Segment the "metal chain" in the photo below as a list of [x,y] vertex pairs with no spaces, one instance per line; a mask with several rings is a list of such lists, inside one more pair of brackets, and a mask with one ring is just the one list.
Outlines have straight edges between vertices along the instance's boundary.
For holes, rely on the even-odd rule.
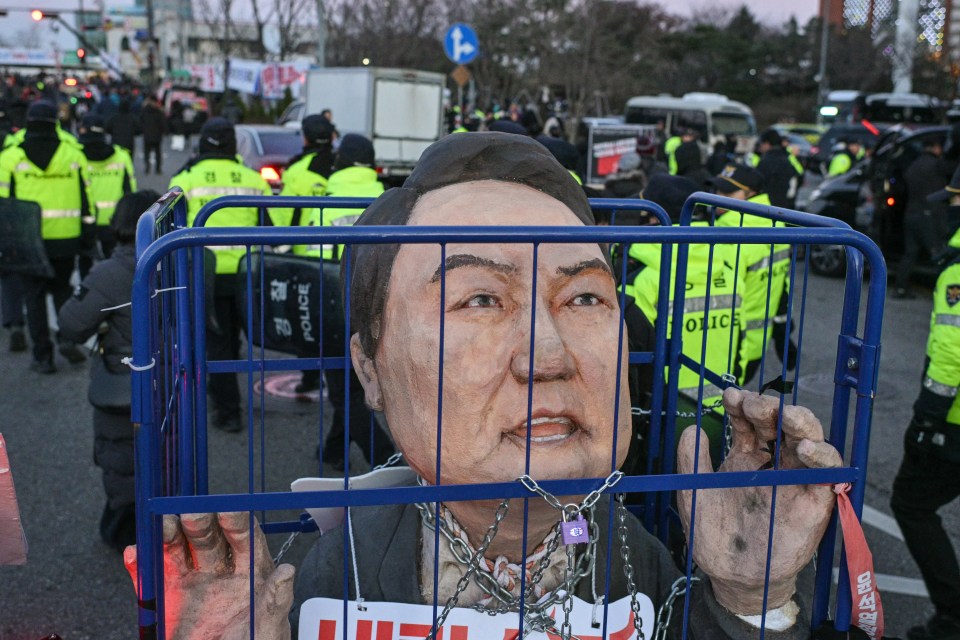
[[518,479],[524,487],[542,497],[549,505],[562,512],[566,512],[569,515],[574,515],[593,508],[602,496],[605,491],[615,486],[625,474],[621,471],[617,470],[608,475],[602,486],[588,494],[581,504],[572,512],[568,511],[565,505],[562,505],[556,497],[544,489],[534,480],[530,476],[525,474],[519,477]]
[[[687,593],[687,577],[681,577],[674,582],[671,589],[671,593],[661,606],[657,614],[655,631],[653,640],[666,640],[667,635],[673,611],[673,605],[677,598]],[[690,588],[696,583],[700,582],[699,578],[690,576]]]
[[[556,497],[544,489],[527,474],[517,479],[530,491],[542,497],[547,503],[568,516],[574,516],[586,512],[590,530],[590,540],[585,551],[577,558],[575,545],[568,545],[567,555],[568,562],[564,581],[556,588],[532,604],[534,588],[540,581],[562,539],[561,526],[559,522],[547,542],[544,554],[538,562],[524,591],[524,609],[522,613],[526,627],[523,637],[535,631],[559,636],[565,640],[579,640],[572,632],[569,623],[569,613],[572,609],[572,597],[577,583],[595,570],[596,545],[599,537],[599,528],[594,519],[594,508],[604,492],[616,485],[624,474],[618,470],[610,474],[599,488],[588,494],[581,504],[562,505]],[[510,612],[520,612],[520,599],[502,587],[491,573],[479,569],[485,552],[498,530],[500,523],[506,515],[507,503],[506,499],[500,505],[480,547],[474,553],[465,541],[451,532],[443,519],[432,512],[428,504],[420,503],[416,504],[425,525],[431,530],[439,529],[455,559],[468,569],[459,581],[453,595],[448,599],[436,625],[425,640],[433,640],[452,609],[457,605],[471,578],[480,589],[496,603],[493,607],[476,604],[470,608],[493,616]],[[549,614],[550,609],[560,603],[565,613],[565,624],[558,629],[555,621]]]
[[[560,587],[545,595],[537,602],[531,603],[533,596],[533,585],[539,583],[543,572],[549,564],[549,559],[558,546],[561,539],[559,523],[554,534],[548,542],[547,551],[539,562],[524,593],[524,619],[538,631],[548,630],[553,621],[546,612],[560,601],[562,594]],[[475,610],[493,615],[519,611],[520,599],[504,589],[489,572],[477,570],[474,574],[475,584],[488,596],[492,597],[498,604],[492,607],[479,604],[471,606]],[[591,511],[589,515],[591,531],[591,541],[584,552],[577,559],[574,583],[589,574],[594,568],[596,542],[599,537],[599,532]],[[450,532],[442,517],[439,521],[441,533],[448,543],[451,552],[459,563],[470,567],[474,555],[464,541]],[[432,531],[438,521],[426,505],[417,504],[423,522]]]
[[618,532],[621,558],[623,563],[623,569],[631,599],[630,603],[631,609],[634,615],[633,620],[637,640],[646,640],[642,628],[642,618],[634,577],[634,570],[630,558],[630,552],[627,539],[626,508],[624,504],[624,494],[619,494],[616,498],[616,506],[618,518]]
[[371,471],[376,471],[385,468],[390,467],[396,464],[403,459],[403,455],[400,451],[393,454],[383,463],[374,467]]
[[[487,530],[481,543],[472,557],[468,565],[467,570],[458,582],[455,592],[447,601],[442,612],[428,635],[426,640],[433,640],[436,636],[437,632],[442,626],[452,609],[457,605],[460,596],[467,587],[471,578],[478,570],[479,563],[483,558],[486,551],[498,532],[499,526],[509,510],[509,500],[503,500],[498,507],[493,522]],[[441,521],[438,516],[435,521]]]
[[[676,411],[674,415],[678,418],[683,418],[694,419],[708,414],[714,410],[722,406],[722,400],[718,400],[708,405],[702,405],[700,412],[690,412]],[[631,414],[637,416],[647,416],[652,415],[652,411],[648,409],[644,409],[640,407],[631,407]],[[667,415],[667,411],[661,411],[662,417]]]
[[301,531],[293,531],[287,539],[282,545],[277,555],[273,559],[274,565],[278,565],[283,557],[291,547],[294,541],[301,533]]

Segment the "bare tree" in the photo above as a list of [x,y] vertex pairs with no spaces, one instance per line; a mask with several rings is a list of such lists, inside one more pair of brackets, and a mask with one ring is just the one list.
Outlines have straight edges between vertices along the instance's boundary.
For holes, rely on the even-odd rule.
[[273,11],[277,22],[279,38],[279,60],[285,60],[293,54],[301,52],[304,46],[315,41],[315,34],[313,25],[317,25],[317,0],[274,0]]
[[256,49],[255,54],[258,59],[262,61],[266,61],[266,50],[264,38],[266,27],[272,16],[272,12],[265,16],[261,13],[259,0],[251,0],[251,4],[256,32]]

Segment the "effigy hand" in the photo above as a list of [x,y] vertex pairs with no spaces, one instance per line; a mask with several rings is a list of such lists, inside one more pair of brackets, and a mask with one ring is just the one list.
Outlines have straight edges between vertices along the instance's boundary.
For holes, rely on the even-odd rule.
[[[164,594],[166,637],[175,640],[247,640],[252,637],[262,640],[289,640],[291,635],[288,616],[293,600],[294,567],[285,563],[274,568],[264,535],[254,519],[253,559],[251,576],[250,516],[245,512],[236,513],[165,515],[163,525],[165,590]],[[137,585],[136,546],[125,549],[124,562],[131,577]],[[255,637],[250,634],[250,608],[251,582],[253,586],[255,602]]]
[[[730,611],[742,615],[762,614],[772,496],[772,487],[744,487],[739,488],[701,490],[697,492],[696,523],[692,553],[694,560],[710,578],[717,601]],[[796,576],[810,561],[827,525],[833,508],[835,497],[830,486],[796,485],[779,487],[777,491],[769,579],[767,611],[789,603],[795,591]],[[724,392],[723,403],[732,428],[732,447],[718,471],[754,471],[771,467],[777,438],[779,399],[731,388]],[[824,440],[822,425],[812,412],[804,407],[785,405],[783,409],[779,469],[792,469],[839,467],[842,461],[836,449]],[[693,473],[696,453],[696,427],[690,427],[682,434],[678,449],[678,466],[680,473]],[[698,473],[711,473],[713,469],[706,435],[701,434]],[[689,535],[692,491],[680,491],[678,497],[681,518]]]

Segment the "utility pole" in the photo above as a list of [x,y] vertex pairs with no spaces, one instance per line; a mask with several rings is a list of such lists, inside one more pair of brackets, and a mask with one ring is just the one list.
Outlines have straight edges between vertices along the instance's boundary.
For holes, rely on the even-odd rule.
[[912,76],[917,43],[919,4],[918,0],[900,0],[897,19],[894,62],[892,71],[893,89],[895,93],[908,93],[912,91]]
[[148,25],[148,84],[152,90],[156,79],[156,70],[157,42],[155,32],[155,24],[153,0],[146,0],[146,5]]
[[821,21],[821,39],[819,69],[818,96],[818,102],[820,106],[825,102],[829,86],[827,75],[827,67],[828,47],[830,27],[830,10],[831,0],[823,0],[822,4]]
[[316,59],[318,67],[325,67],[325,45],[327,34],[324,0],[316,0],[317,10],[317,44]]

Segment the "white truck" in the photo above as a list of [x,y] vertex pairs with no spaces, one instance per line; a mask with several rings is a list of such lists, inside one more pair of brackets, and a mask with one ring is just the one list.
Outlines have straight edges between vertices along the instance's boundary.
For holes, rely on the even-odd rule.
[[443,135],[443,106],[445,79],[443,74],[416,70],[368,67],[316,68],[308,71],[303,100],[292,103],[281,117],[280,124],[297,128],[304,117],[329,109],[340,135],[351,133],[362,134],[373,142],[379,171],[384,178],[408,176],[424,149]]

